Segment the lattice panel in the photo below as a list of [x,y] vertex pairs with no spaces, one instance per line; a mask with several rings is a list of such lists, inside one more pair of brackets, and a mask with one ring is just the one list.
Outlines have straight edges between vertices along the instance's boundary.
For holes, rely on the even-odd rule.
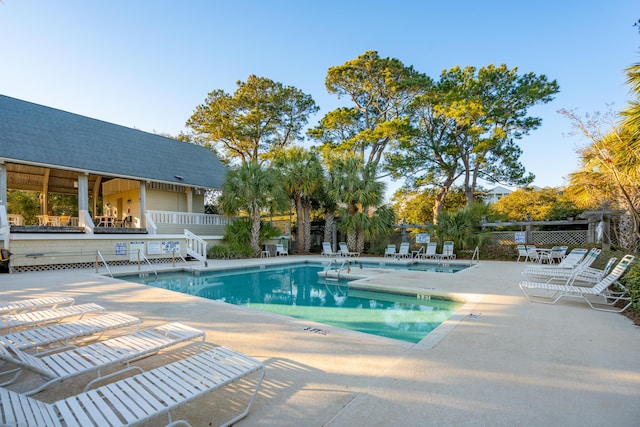
[[491,232],[491,238],[492,242],[497,244],[504,245],[513,245],[515,242],[515,231],[501,231],[499,232]]
[[583,245],[587,243],[587,230],[577,230],[575,231],[532,231],[532,243],[536,245],[546,245],[563,244],[571,246]]

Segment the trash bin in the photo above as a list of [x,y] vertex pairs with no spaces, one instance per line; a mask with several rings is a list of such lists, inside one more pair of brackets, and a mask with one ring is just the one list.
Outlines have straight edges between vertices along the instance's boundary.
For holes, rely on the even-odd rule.
[[0,273],[9,273],[11,252],[8,249],[2,248],[0,250]]

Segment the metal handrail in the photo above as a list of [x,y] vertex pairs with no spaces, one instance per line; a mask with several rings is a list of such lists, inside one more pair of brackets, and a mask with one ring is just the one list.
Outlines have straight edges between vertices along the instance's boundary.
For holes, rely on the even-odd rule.
[[469,266],[473,264],[474,257],[476,259],[476,263],[479,263],[479,248],[480,247],[476,246],[473,253],[471,258]]
[[98,269],[99,269],[98,265],[99,265],[98,261],[98,257],[100,259],[106,268],[108,272],[111,277],[114,277],[113,274],[109,268],[109,267],[106,261],[99,250],[97,250],[96,253],[96,273],[98,273]]
[[[141,252],[138,248],[138,254],[139,260],[141,256],[143,260],[146,261],[146,262],[154,273],[157,279],[158,274],[156,270],[155,270],[150,262],[143,252]],[[139,267],[140,266],[140,262],[138,262]]]

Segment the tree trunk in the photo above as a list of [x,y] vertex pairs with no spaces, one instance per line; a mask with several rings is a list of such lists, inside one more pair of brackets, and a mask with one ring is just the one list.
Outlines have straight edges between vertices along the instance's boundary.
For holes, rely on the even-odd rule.
[[326,210],[325,213],[324,241],[329,242],[333,245],[333,233],[335,225],[335,215],[333,210]]
[[298,253],[303,253],[305,246],[304,220],[303,205],[301,196],[299,193],[295,195],[296,213],[296,218],[297,230],[296,234],[297,244],[297,249]]
[[[364,229],[359,229],[356,236],[356,247],[355,251],[360,253],[364,252],[365,240],[365,234]],[[350,249],[351,251],[351,247],[350,245]]]
[[354,229],[354,231],[349,231],[347,234],[347,243],[346,241],[349,251],[354,250],[354,248],[357,248],[357,233]]
[[259,256],[261,252],[260,241],[260,229],[261,225],[260,218],[260,214],[259,210],[257,210],[251,214],[251,218],[252,222],[251,227],[251,240],[250,244],[253,250],[255,256]]
[[310,252],[311,240],[311,229],[310,210],[310,206],[305,206],[303,210],[304,214],[304,234],[303,232],[304,238],[304,252],[306,253]]
[[434,201],[433,214],[433,223],[436,224],[438,223],[438,216],[442,211],[445,199],[448,192],[448,188],[443,186],[436,194]]

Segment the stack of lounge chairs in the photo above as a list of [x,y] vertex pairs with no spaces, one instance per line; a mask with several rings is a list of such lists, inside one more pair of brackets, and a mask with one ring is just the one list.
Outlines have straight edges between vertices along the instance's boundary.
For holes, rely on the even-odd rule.
[[[529,279],[519,282],[519,286],[529,301],[550,304],[554,304],[563,298],[578,298],[584,300],[592,309],[613,312],[622,312],[631,305],[631,299],[627,290],[619,281],[634,259],[633,255],[626,255],[609,271],[616,260],[612,259],[602,271],[589,267],[591,263],[588,257],[594,252],[590,252],[586,257],[571,268],[561,268],[555,267],[556,271],[545,271],[541,270],[531,271],[524,275]],[[552,265],[547,269],[554,269]]]
[[[261,385],[264,375],[264,364],[229,348],[208,346],[204,351],[202,346],[206,338],[204,332],[176,321],[140,330],[140,320],[123,313],[110,313],[97,304],[76,304],[72,298],[60,297],[45,297],[0,304],[0,348],[0,425],[21,426],[118,426],[143,424],[160,416],[167,416],[169,425],[191,425],[185,420],[172,420],[171,411],[185,404],[250,375],[255,378],[255,387],[245,408],[223,425],[231,425],[247,415]],[[53,403],[46,403],[30,396],[58,383],[68,381],[83,385],[85,390],[75,395],[64,397]],[[165,351],[173,351],[178,348],[188,350],[175,362],[145,371],[136,362]],[[112,331],[113,336],[107,339],[100,339],[106,331]],[[27,380],[21,375],[28,372],[34,374]]]

